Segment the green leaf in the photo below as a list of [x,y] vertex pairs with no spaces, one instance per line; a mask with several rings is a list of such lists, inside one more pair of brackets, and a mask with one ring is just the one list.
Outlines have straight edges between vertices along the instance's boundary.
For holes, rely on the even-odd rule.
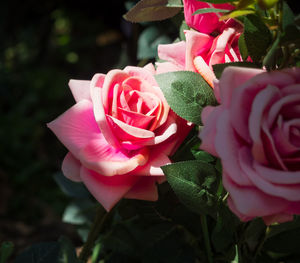
[[155,77],[157,82],[159,86],[163,92],[166,99],[172,110],[181,117],[193,123],[201,125],[201,112],[203,108],[208,105],[216,105],[217,103],[213,93],[213,90],[201,76],[202,75],[189,71],[179,71],[175,72],[170,72],[156,75]]
[[232,256],[232,252],[228,250],[234,245],[235,241],[235,232],[238,225],[240,221],[239,220],[229,209],[228,207],[224,205],[220,205],[218,208],[217,215],[217,222],[212,232],[211,239],[213,245],[215,250],[218,252],[222,252],[223,254],[227,254],[229,251],[228,257]]
[[266,10],[271,8],[280,0],[258,0],[258,5],[261,9]]
[[170,38],[165,34],[162,34],[162,33],[158,27],[154,26],[151,26],[147,28],[140,34],[138,41],[138,45],[137,56],[139,60],[147,58],[154,58],[157,54],[157,48],[159,44],[168,44],[172,42]]
[[239,49],[241,56],[244,61],[248,58],[248,52],[244,36],[244,33],[242,33],[239,38],[238,43]]
[[300,217],[295,217],[297,218],[293,221],[276,225],[270,226],[269,229],[266,241],[265,241],[263,249],[265,249],[278,253],[291,253],[300,254],[299,248],[300,240]]
[[244,67],[253,68],[257,68],[257,65],[253,63],[249,62],[229,62],[231,63],[227,63],[217,64],[213,65],[213,70],[215,74],[216,78],[220,78],[225,68],[227,68],[229,66]]
[[60,246],[58,242],[44,242],[46,243],[42,243],[36,244],[27,249],[17,257],[14,263],[50,263],[59,262],[60,250]]
[[247,227],[245,233],[245,242],[246,242],[251,254],[256,250],[259,245],[263,240],[265,235],[266,230],[266,226],[262,219],[261,218],[257,218],[257,219],[252,220]]
[[220,20],[225,20],[231,18],[236,18],[238,17],[247,15],[255,13],[255,10],[251,8],[248,8],[244,9],[236,9],[229,12],[225,14],[220,17]]
[[263,60],[263,66],[265,66],[267,70],[274,69],[276,66],[276,58],[277,52],[280,46],[279,47],[281,36],[280,32],[278,32],[278,36],[277,37],[273,43],[271,47],[266,55]]
[[85,186],[81,183],[74,182],[65,177],[62,173],[59,172],[54,175],[54,178],[56,182],[59,186],[62,191],[67,195],[71,197],[78,198],[88,198],[90,195],[88,191]]
[[172,0],[173,1],[163,0],[141,0],[131,9],[123,16],[124,18],[125,19],[131,22],[137,22],[158,21],[163,20],[174,16],[182,10],[180,1],[176,1]]
[[247,48],[248,51],[250,56],[254,62],[261,62],[262,58],[266,53],[267,49],[268,49],[270,44],[271,44],[272,38],[271,34],[268,28],[263,22],[260,17],[259,17],[255,15],[248,15],[248,16],[244,18],[244,35]]
[[208,153],[204,151],[196,150],[192,150],[192,153],[196,160],[200,160],[204,162],[214,162],[215,160],[215,158],[211,155]]
[[189,161],[179,162],[164,166],[161,167],[168,181],[175,193],[181,201],[184,204],[193,211],[199,214],[210,214],[211,216],[215,216],[216,210],[216,199],[215,193],[217,189],[218,184],[216,176],[216,172],[213,165],[197,160]]
[[185,30],[189,30],[189,27],[184,20],[183,20],[179,30],[180,41],[181,40],[185,41],[186,40],[184,32]]
[[199,136],[195,134],[195,132],[196,128],[194,128],[189,134],[179,148],[174,154],[171,158],[174,162],[182,161],[191,160],[195,159],[195,157],[192,151],[191,151],[194,147],[199,148],[200,142]]
[[216,4],[223,3],[235,2],[237,0],[196,0],[198,1],[210,3]]
[[283,32],[289,26],[294,25],[295,17],[293,13],[293,12],[285,1],[283,1],[282,19],[282,24]]
[[229,11],[225,9],[211,8],[201,8],[203,9],[199,9],[192,14],[193,15],[208,13],[225,13]]
[[255,0],[239,0],[239,1],[236,8],[239,9],[243,9],[253,5],[255,2]]
[[4,241],[6,242],[2,242],[0,249],[0,263],[6,263],[6,262],[9,258],[11,255],[13,251],[14,247],[13,243],[8,241]]
[[178,7],[183,8],[183,5],[181,0],[168,0],[167,3],[168,1],[167,6],[170,7]]
[[93,216],[93,211],[95,207],[94,203],[88,200],[81,200],[78,202],[73,202],[69,205],[66,208],[63,214],[62,220],[64,222],[76,225],[80,225],[85,224],[90,222]]
[[77,257],[75,248],[71,242],[68,238],[61,236],[63,237],[60,237],[58,242],[60,246],[60,259],[59,263],[81,263],[81,262]]

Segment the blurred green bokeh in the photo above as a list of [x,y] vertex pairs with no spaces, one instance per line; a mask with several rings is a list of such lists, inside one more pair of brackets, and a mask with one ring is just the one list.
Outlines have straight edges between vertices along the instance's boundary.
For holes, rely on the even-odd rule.
[[46,1],[42,2],[34,0],[21,2],[12,0],[1,2],[0,21],[0,163],[0,241],[9,239],[21,247],[28,243],[41,239],[55,239],[62,233],[44,233],[44,236],[37,237],[40,229],[48,225],[59,221],[64,208],[68,200],[55,183],[52,176],[59,170],[66,150],[46,126],[47,122],[51,121],[71,106],[74,102],[67,85],[70,78],[81,79],[90,79],[97,72],[106,72],[110,69],[136,63],[134,47],[131,36],[132,26],[121,19],[125,11],[123,0],[116,0],[99,7],[99,2],[91,1],[87,3],[70,1]]

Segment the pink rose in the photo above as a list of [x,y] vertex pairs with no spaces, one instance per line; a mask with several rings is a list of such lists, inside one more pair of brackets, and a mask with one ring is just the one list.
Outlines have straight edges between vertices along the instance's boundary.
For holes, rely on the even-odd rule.
[[198,9],[209,8],[215,8],[229,10],[235,9],[233,5],[227,4],[212,4],[195,0],[183,0],[184,8],[184,12],[185,20],[188,26],[198,31],[206,34],[217,33],[221,33],[222,28],[227,23],[224,21],[220,21],[221,13],[209,13],[193,15]]
[[255,217],[262,217],[267,224],[292,220],[292,214],[300,214],[300,68],[285,69],[280,71],[267,72],[257,69],[229,67],[224,70],[219,82],[221,104],[216,107],[207,106],[202,113],[204,128],[200,134],[202,140],[201,149],[221,158],[223,169],[223,184],[229,193],[228,204],[232,211],[244,221],[250,220]]
[[47,125],[56,135],[69,151],[62,164],[62,169],[65,176],[74,181],[82,181],[98,201],[103,205],[106,210],[110,210],[122,197],[154,201],[158,198],[156,183],[164,180],[163,173],[160,166],[170,163],[168,156],[174,152],[190,130],[185,121],[176,116],[170,109],[164,97],[153,76],[155,72],[153,65],[149,65],[145,68],[127,67],[123,70],[111,70],[107,75],[101,74],[96,74],[91,81],[77,80],[70,80],[69,85],[76,102],[76,104],[52,122]]
[[212,65],[221,63],[242,61],[238,46],[238,40],[240,35],[241,29],[240,27],[227,27],[216,37],[210,36],[210,35],[189,30],[185,31],[186,41],[183,41],[171,44],[163,45],[158,45],[158,55],[160,59],[168,61],[161,63],[157,63],[157,73],[162,73],[170,71],[187,70],[197,72],[213,87],[213,81],[216,77],[212,69]]

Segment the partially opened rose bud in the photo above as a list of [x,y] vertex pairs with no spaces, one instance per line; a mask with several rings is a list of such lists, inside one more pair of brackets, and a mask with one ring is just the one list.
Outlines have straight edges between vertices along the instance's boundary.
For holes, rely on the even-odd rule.
[[257,2],[260,8],[264,10],[266,10],[271,8],[279,1],[277,0],[258,0]]

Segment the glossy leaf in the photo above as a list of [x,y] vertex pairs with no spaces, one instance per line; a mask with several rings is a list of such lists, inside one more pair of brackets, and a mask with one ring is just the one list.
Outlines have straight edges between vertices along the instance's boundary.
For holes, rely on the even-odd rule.
[[141,0],[131,9],[123,16],[124,18],[125,19],[131,22],[137,22],[158,21],[163,20],[174,16],[181,11],[181,4],[180,0],[174,0],[170,1],[166,0]]
[[203,9],[199,9],[192,14],[193,15],[208,13],[225,13],[229,11],[225,9],[213,8],[201,8]]
[[248,15],[248,16],[244,18],[244,33],[246,45],[250,56],[254,62],[261,62],[262,57],[265,55],[268,49],[270,44],[271,44],[272,38],[271,34],[268,28],[258,16],[254,15]]
[[201,124],[201,112],[203,108],[208,105],[216,105],[216,100],[214,96],[212,88],[208,85],[206,81],[198,74],[190,71],[178,71],[176,72],[170,72],[156,75],[155,77],[158,84],[160,88],[161,88],[168,103],[174,112],[178,114],[181,117],[187,120],[196,124]]
[[190,161],[178,162],[173,164],[167,165],[162,167],[162,169],[167,178],[167,179],[175,193],[181,201],[184,204],[193,211],[199,214],[209,214],[214,217],[216,212],[217,199],[215,195],[217,188],[217,181],[216,174],[214,166],[204,162],[196,160]]

